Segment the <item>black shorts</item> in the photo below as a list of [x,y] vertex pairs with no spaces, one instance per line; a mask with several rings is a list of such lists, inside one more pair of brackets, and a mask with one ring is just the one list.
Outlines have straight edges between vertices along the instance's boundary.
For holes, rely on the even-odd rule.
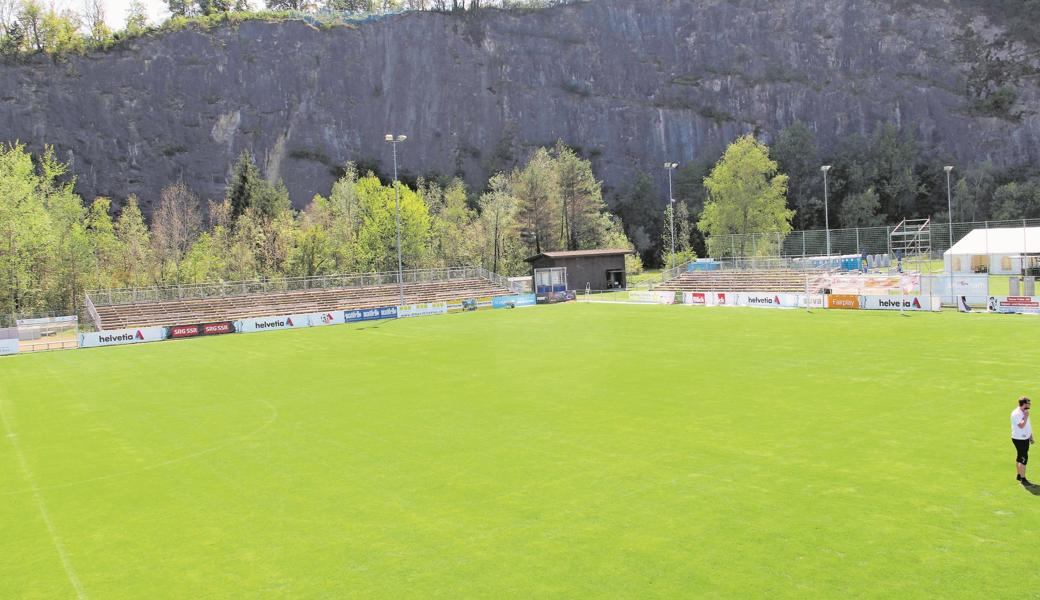
[[1020,463],[1024,465],[1028,463],[1028,455],[1030,443],[1028,439],[1013,439],[1012,440],[1017,452],[1016,462]]

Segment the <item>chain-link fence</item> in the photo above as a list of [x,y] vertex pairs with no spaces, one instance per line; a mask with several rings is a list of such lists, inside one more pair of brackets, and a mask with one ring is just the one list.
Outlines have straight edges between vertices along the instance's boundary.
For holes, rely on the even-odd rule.
[[[892,246],[892,232],[897,226],[886,226],[843,229],[794,231],[785,236],[777,232],[768,232],[739,235],[717,236],[709,245],[714,251],[712,258],[755,257],[796,257],[833,255],[894,254]],[[1010,228],[1040,226],[1040,219],[1019,219],[1013,220],[951,223],[932,221],[929,230],[930,259],[938,259],[952,245],[975,229]],[[1040,246],[1034,250],[1040,252]]]

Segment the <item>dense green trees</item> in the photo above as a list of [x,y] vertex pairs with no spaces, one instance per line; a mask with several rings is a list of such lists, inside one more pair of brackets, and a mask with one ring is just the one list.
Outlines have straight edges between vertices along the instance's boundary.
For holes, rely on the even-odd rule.
[[[74,192],[64,167],[49,150],[34,160],[22,145],[0,147],[0,275],[0,315],[77,311],[86,289],[152,286],[353,272],[391,271],[397,269],[396,208],[399,194],[402,256],[405,269],[479,264],[502,274],[526,273],[524,258],[540,250],[630,245],[617,218],[607,212],[589,164],[560,143],[554,149],[538,149],[526,165],[492,178],[485,193],[472,198],[461,181],[420,180],[415,188],[383,182],[348,165],[328,196],[317,195],[301,212],[292,208],[284,185],[267,181],[247,151],[234,162],[224,198],[204,205],[184,181],[164,187],[148,227],[135,197],[130,197],[118,213],[107,198],[97,198],[87,207]],[[530,234],[541,228],[541,237]]]

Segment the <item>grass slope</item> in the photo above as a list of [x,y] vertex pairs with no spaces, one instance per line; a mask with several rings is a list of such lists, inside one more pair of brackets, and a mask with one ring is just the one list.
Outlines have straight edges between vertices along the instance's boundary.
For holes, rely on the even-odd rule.
[[1012,597],[1037,588],[1037,578],[1021,559],[1040,524],[1039,500],[1014,483],[1008,415],[1018,394],[1036,394],[1039,321],[1027,317],[782,311],[575,304],[0,359],[0,404],[7,428],[0,453],[0,574],[5,598],[75,597],[70,572],[91,598],[324,597],[821,597]]

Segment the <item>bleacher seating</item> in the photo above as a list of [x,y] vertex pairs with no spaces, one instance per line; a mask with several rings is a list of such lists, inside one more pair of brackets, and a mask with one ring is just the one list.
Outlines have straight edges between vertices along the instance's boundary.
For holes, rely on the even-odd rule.
[[[167,326],[226,321],[258,317],[394,306],[400,303],[400,288],[395,284],[345,288],[319,289],[263,294],[100,306],[96,308],[100,320],[99,329],[109,330],[134,327]],[[424,283],[405,283],[405,304],[446,301],[454,299],[506,295],[513,292],[486,279],[475,278]]]
[[686,272],[655,287],[655,290],[708,292],[713,291],[742,292],[782,292],[805,293],[808,279],[809,293],[819,293],[820,289],[827,285],[826,271],[769,270],[767,271],[706,271]]

